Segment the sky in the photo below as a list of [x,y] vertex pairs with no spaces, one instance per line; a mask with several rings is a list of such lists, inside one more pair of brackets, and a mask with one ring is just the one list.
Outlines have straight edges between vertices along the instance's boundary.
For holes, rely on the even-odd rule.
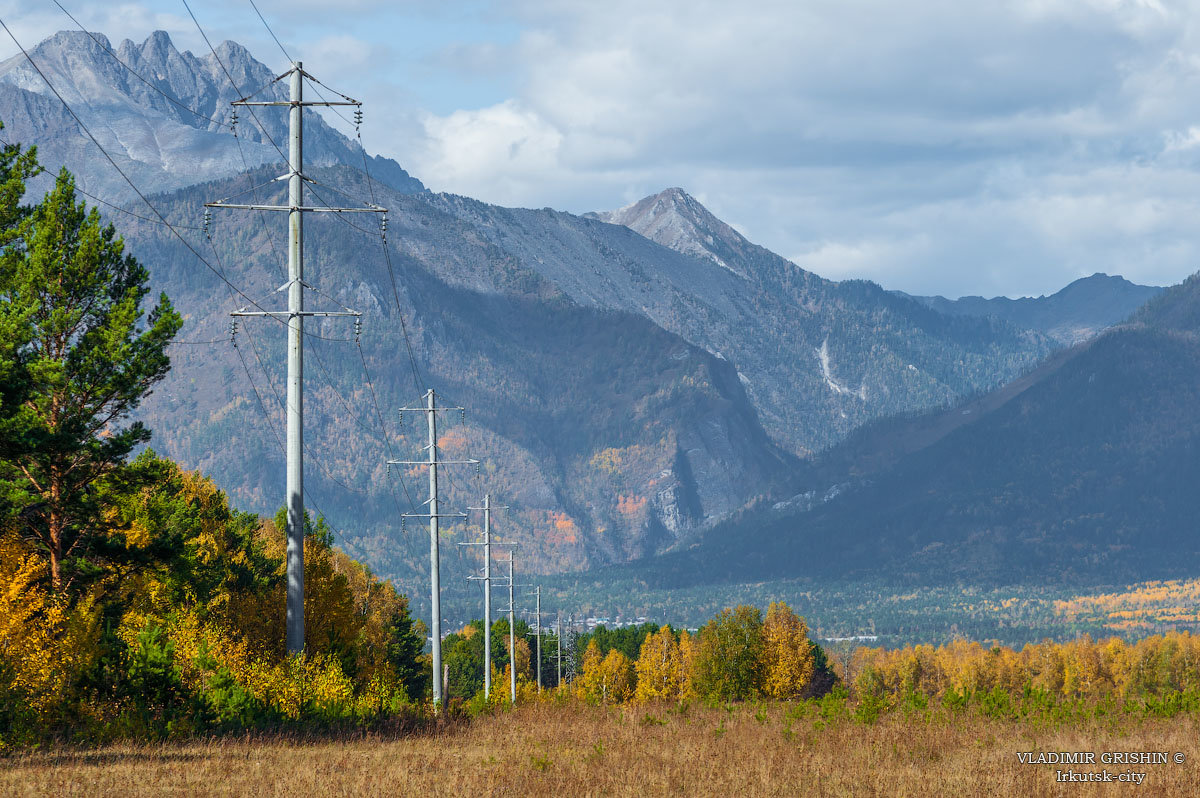
[[[1077,278],[1101,271],[1149,284],[1172,285],[1200,267],[1200,3],[1151,0],[904,0],[750,0],[738,4],[708,0],[471,0],[254,0],[284,48],[327,85],[364,101],[366,148],[393,158],[429,187],[504,205],[582,212],[620,207],[668,187],[680,186],[752,240],[831,280],[863,278],[916,294],[1015,296],[1050,294]],[[182,0],[59,1],[90,30],[140,42],[154,29],[166,30],[180,49],[208,52]],[[288,62],[247,0],[188,0],[212,42],[233,38],[281,73]],[[0,16],[27,46],[73,24],[50,0],[0,0]],[[0,56],[15,54],[12,42],[0,41]]]

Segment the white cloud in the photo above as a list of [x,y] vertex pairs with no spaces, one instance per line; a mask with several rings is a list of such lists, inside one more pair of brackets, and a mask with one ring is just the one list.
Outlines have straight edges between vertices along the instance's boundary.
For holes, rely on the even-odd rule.
[[[279,0],[262,0],[260,6],[282,39],[334,86],[367,101],[366,146],[389,154],[432,187],[506,204],[584,211],[620,206],[669,185],[682,185],[752,239],[831,277],[867,276],[891,287],[927,293],[1037,293],[1053,290],[1081,273],[1103,270],[1154,283],[1176,281],[1195,269],[1200,233],[1193,229],[1200,178],[1200,0],[1010,0],[992,4],[953,0],[761,0],[734,5],[716,0],[613,0],[603,3],[563,3],[558,0],[475,1],[463,5],[347,0],[333,7],[310,2],[298,18]],[[194,48],[192,22],[165,0],[79,5],[89,27],[136,38],[162,26]],[[237,38],[265,59],[279,54],[250,9],[230,0],[197,10],[214,40]],[[61,26],[39,1],[0,0],[0,12],[32,39]]]
[[[760,2],[734,7],[713,0],[563,4],[529,0],[512,5],[527,31],[508,52],[521,88],[498,106],[425,119],[431,157],[419,157],[413,167],[429,184],[499,202],[583,210],[620,205],[668,185],[683,185],[756,240],[829,277],[863,276],[906,290],[946,293],[1037,293],[1054,290],[1081,273],[1104,270],[1146,280],[1175,281],[1192,271],[1200,237],[1184,220],[1194,218],[1200,132],[1200,4],[1114,1],[1021,0],[993,5],[930,0],[902,4],[858,1]],[[542,142],[534,156],[514,157],[508,150],[514,139]]]

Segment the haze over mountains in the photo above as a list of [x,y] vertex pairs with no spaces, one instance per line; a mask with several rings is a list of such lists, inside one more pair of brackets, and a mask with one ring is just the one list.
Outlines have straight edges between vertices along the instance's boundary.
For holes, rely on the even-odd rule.
[[[441,444],[448,454],[482,457],[483,473],[454,475],[448,490],[453,505],[474,505],[485,491],[512,507],[503,534],[522,543],[529,568],[546,571],[578,570],[697,545],[733,578],[752,580],[795,566],[800,548],[820,542],[827,574],[870,566],[866,552],[888,552],[912,567],[989,574],[1020,551],[1062,552],[1087,541],[1061,535],[1091,505],[1059,496],[1057,521],[1029,526],[1045,506],[1024,498],[1021,528],[994,535],[987,497],[1051,489],[1054,474],[1107,451],[1115,474],[1136,433],[1106,439],[1092,424],[1122,424],[1115,410],[1073,422],[1080,358],[1135,356],[1182,380],[1190,333],[1121,331],[1064,354],[1060,348],[1121,320],[1157,290],[1098,276],[1075,283],[1052,297],[1014,301],[907,297],[865,281],[831,282],[747,240],[676,187],[619,210],[585,215],[499,207],[464,197],[431,193],[393,161],[373,157],[367,182],[358,146],[311,114],[306,117],[306,168],[318,197],[371,197],[389,210],[390,271],[376,228],[316,214],[306,222],[307,281],[322,293],[315,301],[364,311],[361,360],[347,321],[313,323],[306,395],[309,497],[340,531],[339,542],[406,587],[421,584],[423,536],[398,534],[398,516],[421,491],[413,475],[386,472],[384,460],[418,453],[422,432],[396,423],[395,412],[429,384],[468,409],[465,423],[448,425]],[[270,83],[276,75],[234,42],[216,48],[237,89],[214,58],[177,52],[164,32],[114,49],[81,33],[59,33],[31,52],[104,145],[188,241],[244,292],[264,304],[279,302],[284,243],[282,218],[217,210],[207,238],[200,228],[204,202],[245,192],[278,176],[284,115],[274,108],[255,111],[266,132],[244,117],[236,139],[220,125],[230,101]],[[131,248],[189,320],[182,338],[210,344],[176,346],[173,372],[143,408],[158,450],[214,476],[244,509],[273,514],[283,495],[278,393],[282,385],[282,332],[271,321],[243,322],[236,348],[226,344],[229,311],[243,304],[163,226],[113,213]],[[43,163],[69,166],[89,192],[120,204],[132,195],[23,61],[0,63],[0,114],[7,138],[38,145]],[[1141,379],[1144,392],[1161,389],[1161,371],[1137,375],[1096,365],[1104,396],[1118,396],[1123,379]],[[982,395],[989,421],[962,425],[962,408],[911,419],[968,397]],[[116,57],[203,118],[189,114],[129,74]],[[734,515],[763,495],[770,510],[755,510],[756,532]],[[447,583],[475,565],[461,554],[449,554]],[[698,568],[692,554],[673,553],[660,567]],[[1148,459],[1142,491],[1162,475]],[[419,372],[414,378],[406,353],[411,345]],[[1105,515],[1123,531],[1134,521]],[[1103,479],[1094,489],[1121,495]]]

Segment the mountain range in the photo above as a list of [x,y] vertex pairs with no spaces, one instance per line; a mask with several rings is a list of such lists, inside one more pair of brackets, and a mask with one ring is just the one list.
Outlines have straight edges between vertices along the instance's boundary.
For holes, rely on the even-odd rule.
[[[547,573],[639,560],[662,573],[713,575],[696,558],[714,556],[726,579],[752,579],[795,566],[798,548],[817,544],[825,574],[874,566],[869,551],[893,554],[915,567],[987,568],[987,551],[1030,543],[1018,531],[977,546],[976,528],[939,521],[935,541],[919,519],[938,517],[929,497],[953,493],[936,479],[976,479],[985,503],[986,459],[973,470],[953,457],[999,456],[1003,445],[970,438],[983,429],[1002,442],[1035,408],[1004,417],[1045,390],[1064,403],[1074,384],[1054,388],[1087,352],[1109,352],[1114,333],[1088,338],[1132,312],[1155,291],[1114,278],[1090,277],[1051,297],[1014,301],[908,297],[866,281],[829,281],[747,240],[680,188],[667,189],[620,210],[587,214],[499,207],[465,197],[429,192],[396,162],[364,153],[357,143],[310,114],[304,140],[313,197],[369,197],[389,209],[387,235],[362,221],[315,213],[306,224],[305,250],[315,303],[364,312],[361,341],[344,320],[313,322],[308,343],[306,419],[310,504],[333,521],[341,544],[408,588],[422,584],[424,538],[401,532],[399,516],[421,500],[416,474],[388,473],[384,461],[418,454],[422,433],[395,415],[430,385],[467,412],[438,441],[447,454],[481,456],[482,472],[452,475],[447,493],[455,506],[476,505],[485,491],[510,508],[500,533],[521,543],[525,567]],[[58,33],[30,52],[68,102],[175,229],[155,223],[26,64],[14,58],[0,65],[0,113],[8,136],[37,146],[43,163],[71,168],[87,191],[147,218],[111,212],[131,248],[188,319],[169,376],[142,408],[160,451],[213,476],[246,509],[271,514],[282,496],[281,409],[283,334],[271,321],[243,321],[231,346],[228,312],[248,302],[280,302],[283,220],[221,209],[203,226],[204,202],[250,192],[264,202],[278,199],[283,114],[263,108],[233,132],[225,126],[228,102],[256,90],[282,97],[272,72],[231,41],[203,59],[177,50],[162,32],[112,48],[100,34]],[[451,577],[468,574],[476,561],[461,553],[446,555]],[[1140,334],[1186,341],[1143,320]],[[226,290],[216,271],[245,293]]]
[[1097,273],[1071,283],[1053,295],[1012,299],[1006,297],[984,298],[972,295],[953,300],[938,296],[914,298],[941,312],[956,315],[989,316],[1002,319],[1022,328],[1037,330],[1068,346],[1087,340],[1105,329],[1126,319],[1135,311],[1161,292],[1161,287],[1137,285],[1121,277]]
[[1030,374],[1002,388],[947,409],[885,420],[865,427],[802,468],[803,491],[760,502],[659,557],[581,577],[572,590],[594,591],[602,584],[642,584],[647,590],[728,589],[776,580],[809,580],[808,585],[886,584],[896,591],[954,586],[1054,585],[1064,589],[1193,577],[1200,568],[1200,545],[1194,532],[1200,499],[1191,487],[1200,477],[1200,422],[1190,406],[1200,391],[1200,275],[1153,298],[1128,321],[1082,344],[1055,354]]

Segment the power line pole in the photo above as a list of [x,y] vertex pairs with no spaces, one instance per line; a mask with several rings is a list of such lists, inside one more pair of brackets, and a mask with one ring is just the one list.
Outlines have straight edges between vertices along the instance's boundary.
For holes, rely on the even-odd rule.
[[514,552],[510,551],[508,584],[509,590],[509,605],[508,609],[510,636],[510,687],[511,703],[515,705],[516,693],[515,633],[514,566]]
[[304,564],[303,405],[303,360],[304,316],[362,316],[357,312],[346,309],[342,312],[305,311],[304,290],[308,286],[304,281],[303,232],[303,214],[307,212],[387,212],[383,208],[373,205],[367,208],[338,208],[305,206],[303,184],[307,179],[303,173],[303,109],[307,106],[362,105],[357,100],[309,102],[303,101],[303,77],[312,77],[303,71],[301,61],[296,61],[288,72],[276,79],[289,78],[289,100],[250,102],[246,96],[230,104],[237,106],[289,106],[288,204],[284,206],[230,203],[223,200],[204,204],[209,207],[288,212],[289,223],[288,248],[288,311],[250,311],[244,308],[232,313],[233,317],[248,316],[286,317],[287,321],[286,458],[287,559],[286,624],[287,651],[293,655],[304,650]]
[[541,585],[535,587],[536,597],[536,612],[537,616],[536,629],[537,674],[537,684],[539,694],[542,690],[541,661],[541,644],[542,640],[541,613]]
[[562,688],[562,625],[561,608],[557,614],[557,687]]
[[455,464],[480,464],[476,459],[456,460],[439,460],[438,455],[436,413],[440,412],[455,411],[465,414],[464,407],[437,407],[435,392],[431,387],[426,394],[426,406],[414,408],[407,407],[399,409],[401,420],[404,412],[423,412],[427,413],[428,449],[428,461],[416,461],[388,460],[387,465],[427,466],[429,481],[429,513],[402,513],[403,518],[414,517],[428,518],[430,539],[431,599],[431,639],[433,682],[433,702],[436,710],[442,702],[442,672],[440,589],[439,519],[443,517],[454,518],[467,518],[465,513],[439,513],[440,504],[438,480],[438,467]]
[[[484,541],[480,543],[459,543],[460,546],[469,546],[480,545],[484,547],[484,575],[481,580],[484,584],[484,683],[485,699],[490,697],[492,680],[491,673],[491,611],[492,607],[491,594],[491,548],[492,544],[491,535],[491,516],[493,508],[491,504],[490,494],[485,494],[483,507],[468,507],[467,510],[482,510],[484,514]],[[469,576],[468,580],[479,580],[479,577]],[[516,545],[514,544],[497,544],[501,545]],[[507,505],[502,507],[507,510]]]

